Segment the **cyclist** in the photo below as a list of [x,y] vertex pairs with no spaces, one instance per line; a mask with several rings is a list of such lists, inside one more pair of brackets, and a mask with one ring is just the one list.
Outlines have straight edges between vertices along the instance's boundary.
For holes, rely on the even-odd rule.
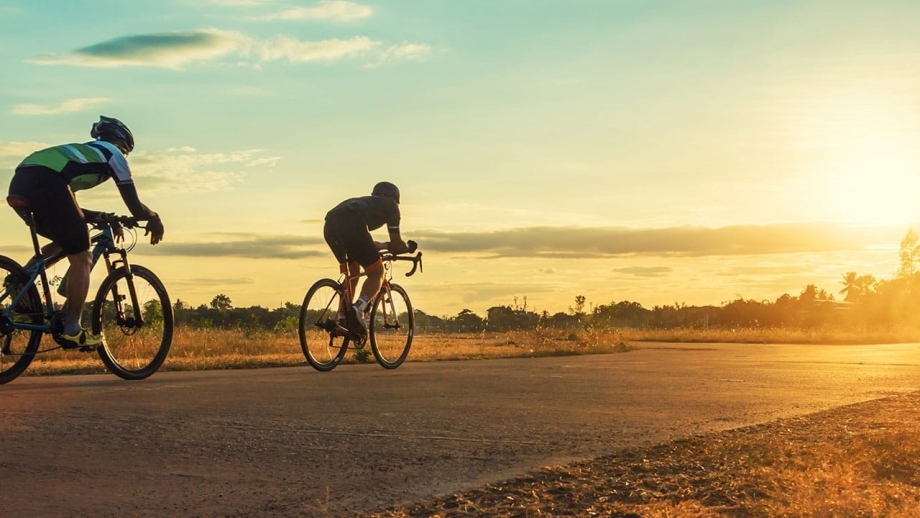
[[94,141],[55,146],[32,153],[18,165],[9,187],[9,194],[29,201],[38,233],[53,242],[42,250],[47,255],[63,249],[71,263],[66,274],[63,334],[57,337],[65,348],[92,347],[102,344],[103,337],[82,329],[81,318],[88,291],[92,262],[89,231],[85,222],[94,220],[101,213],[81,208],[75,199],[74,192],[95,187],[110,178],[114,179],[123,200],[134,217],[148,221],[146,235],[150,234],[150,243],[155,245],[163,239],[164,229],[159,215],[140,202],[126,158],[135,146],[133,133],[118,119],[102,116],[93,124],[90,133]]
[[[369,310],[370,302],[382,287],[384,275],[383,266],[379,251],[385,249],[397,254],[410,251],[406,242],[401,238],[399,229],[400,219],[400,193],[398,188],[390,182],[379,182],[374,187],[371,195],[347,199],[328,212],[325,218],[324,237],[340,265],[340,271],[351,278],[351,293],[355,293],[360,267],[364,268],[366,278],[357,301],[345,308],[350,330],[364,335],[368,332],[363,316]],[[387,225],[389,242],[375,242],[369,232]]]

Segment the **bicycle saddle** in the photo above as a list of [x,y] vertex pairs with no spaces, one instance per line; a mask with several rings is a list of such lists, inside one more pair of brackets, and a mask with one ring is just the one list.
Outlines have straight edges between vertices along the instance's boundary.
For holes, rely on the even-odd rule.
[[31,201],[24,197],[16,195],[9,195],[6,199],[9,206],[15,209],[26,209],[26,210],[31,208]]

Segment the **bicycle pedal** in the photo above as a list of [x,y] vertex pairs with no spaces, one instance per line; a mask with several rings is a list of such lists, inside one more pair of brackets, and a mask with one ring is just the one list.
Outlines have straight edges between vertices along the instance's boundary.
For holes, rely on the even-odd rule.
[[84,353],[92,353],[97,351],[97,349],[101,346],[82,346],[78,348],[79,352]]
[[69,350],[80,349],[80,346],[76,345],[69,341],[62,339],[59,334],[52,334],[52,339],[64,350]]

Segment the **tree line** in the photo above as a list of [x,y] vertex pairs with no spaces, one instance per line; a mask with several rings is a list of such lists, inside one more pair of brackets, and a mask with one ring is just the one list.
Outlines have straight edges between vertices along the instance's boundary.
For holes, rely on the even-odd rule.
[[[773,300],[736,299],[717,306],[690,306],[680,303],[645,308],[640,303],[631,301],[612,301],[606,304],[591,304],[579,294],[567,311],[552,313],[529,310],[525,296],[520,304],[516,297],[512,304],[490,307],[483,317],[467,308],[452,316],[436,316],[415,309],[416,329],[422,332],[442,333],[524,330],[540,328],[560,329],[625,327],[636,328],[747,328],[752,327],[808,329],[831,325],[847,329],[861,329],[900,326],[920,327],[920,247],[920,236],[911,228],[900,243],[898,269],[891,279],[877,279],[872,275],[849,272],[842,274],[836,294],[807,284],[798,295],[784,294]],[[235,308],[227,295],[219,294],[208,304],[192,307],[180,300],[175,301],[174,310],[179,324],[199,328],[239,328],[284,331],[296,330],[301,306],[289,302],[275,309],[261,307]]]

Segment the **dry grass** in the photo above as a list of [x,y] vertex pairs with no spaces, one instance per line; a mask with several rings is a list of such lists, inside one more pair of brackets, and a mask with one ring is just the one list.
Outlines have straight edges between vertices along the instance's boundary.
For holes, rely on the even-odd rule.
[[631,448],[592,461],[558,467],[548,467],[535,474],[444,498],[390,509],[369,516],[393,518],[483,516],[533,517],[544,516],[692,517],[722,516],[743,517],[915,517],[920,509],[920,474],[916,467],[920,457],[920,392],[840,408],[808,416],[682,440],[647,448]]
[[621,332],[615,330],[595,331],[591,330],[577,331],[537,330],[533,331],[514,331],[502,333],[440,334],[417,336],[414,340],[409,360],[426,361],[533,357],[624,352],[630,349]]
[[[834,344],[869,343],[888,343],[920,341],[920,336],[906,330],[883,330],[861,333],[831,329],[801,330],[749,328],[736,330],[716,329],[639,330],[635,329],[597,330],[592,329],[515,331],[499,333],[441,334],[416,334],[408,361],[432,361],[531,357],[625,352],[631,349],[630,343],[645,341],[670,342],[797,343]],[[257,368],[298,365],[304,360],[296,332],[228,330],[202,330],[179,327],[174,334],[172,346],[163,370],[192,370]],[[102,363],[95,355],[60,350],[38,355],[24,375],[95,373],[105,372]],[[345,363],[357,363],[368,359],[351,354],[345,357]],[[50,340],[43,341],[47,348]]]
[[[438,334],[418,335],[414,338],[408,361],[426,361],[528,357],[615,352],[627,351],[629,347],[617,331],[592,332],[532,331],[524,332],[462,334],[442,335]],[[259,368],[297,365],[303,363],[304,358],[296,332],[284,332],[232,330],[200,330],[181,327],[175,331],[169,355],[162,369],[167,371]],[[104,366],[95,354],[56,350],[38,355],[24,375],[73,374],[98,373],[105,372]],[[359,363],[362,358],[350,353],[343,361],[347,363]],[[43,343],[48,348],[50,340],[46,339]]]
[[823,327],[811,329],[758,328],[719,329],[692,329],[688,328],[668,329],[623,329],[618,331],[624,341],[691,342],[771,343],[798,344],[824,344],[828,345],[849,344],[904,343],[920,342],[920,331],[904,327],[855,330],[836,327]]

